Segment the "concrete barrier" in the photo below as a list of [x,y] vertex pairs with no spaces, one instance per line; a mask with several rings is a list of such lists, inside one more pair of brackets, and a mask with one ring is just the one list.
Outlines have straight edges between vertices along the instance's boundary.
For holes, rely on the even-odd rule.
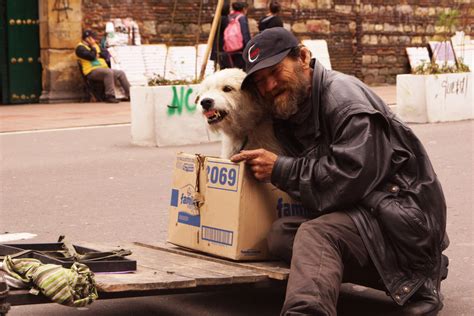
[[414,75],[406,74],[397,76],[397,113],[405,122],[423,123],[456,121],[474,118],[473,91],[473,78],[472,71],[468,73],[460,73],[429,75]]
[[131,86],[131,127],[132,143],[141,146],[174,146],[204,143],[219,140],[219,136],[212,133],[208,130],[206,121],[202,115],[200,107],[195,104],[197,85],[174,85],[170,86],[155,86],[151,87],[139,86]]

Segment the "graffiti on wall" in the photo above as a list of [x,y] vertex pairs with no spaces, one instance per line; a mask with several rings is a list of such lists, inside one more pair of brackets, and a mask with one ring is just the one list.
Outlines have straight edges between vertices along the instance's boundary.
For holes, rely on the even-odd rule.
[[190,113],[194,113],[196,111],[197,105],[193,103],[190,103],[189,99],[194,90],[190,87],[180,86],[172,86],[173,96],[171,104],[168,107],[167,112],[168,116],[179,115],[183,114],[183,110]]
[[441,89],[443,90],[445,99],[450,95],[462,95],[466,96],[468,92],[468,87],[469,75],[466,75],[461,78],[457,78],[451,81],[449,77],[448,77],[444,80],[441,83]]
[[55,0],[54,6],[53,7],[53,11],[57,11],[57,23],[64,21],[69,19],[68,11],[72,11],[73,10],[70,6],[69,0]]

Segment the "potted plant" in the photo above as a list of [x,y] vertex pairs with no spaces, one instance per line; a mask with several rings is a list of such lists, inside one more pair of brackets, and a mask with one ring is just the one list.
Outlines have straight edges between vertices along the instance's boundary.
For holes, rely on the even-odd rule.
[[[457,27],[459,14],[457,10],[451,10],[440,15],[436,27],[443,34],[435,36],[434,40],[441,40],[440,44],[432,46],[433,56],[430,61],[423,63],[413,69],[411,74],[397,75],[397,113],[404,121],[420,123],[453,121],[474,118],[472,102],[473,94],[472,86],[473,82],[472,73],[462,60],[456,59],[450,43],[446,34]],[[452,52],[452,62],[449,61]]]

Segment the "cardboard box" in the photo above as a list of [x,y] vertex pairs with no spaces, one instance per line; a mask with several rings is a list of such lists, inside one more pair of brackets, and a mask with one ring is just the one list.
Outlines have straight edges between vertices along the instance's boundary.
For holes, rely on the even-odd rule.
[[176,160],[171,193],[168,239],[170,243],[215,255],[236,260],[260,260],[268,258],[268,252],[266,238],[272,224],[278,217],[293,215],[303,215],[307,213],[300,203],[296,203],[285,193],[279,190],[269,183],[263,183],[256,181],[243,162],[236,164],[226,159],[179,153]]

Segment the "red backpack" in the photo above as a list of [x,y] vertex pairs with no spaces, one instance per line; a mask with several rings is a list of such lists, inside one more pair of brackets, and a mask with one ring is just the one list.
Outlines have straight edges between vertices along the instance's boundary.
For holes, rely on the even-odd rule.
[[243,49],[243,38],[241,28],[239,20],[244,14],[240,14],[235,17],[230,19],[228,24],[224,31],[224,38],[223,43],[224,41],[223,50],[226,52],[234,52]]

